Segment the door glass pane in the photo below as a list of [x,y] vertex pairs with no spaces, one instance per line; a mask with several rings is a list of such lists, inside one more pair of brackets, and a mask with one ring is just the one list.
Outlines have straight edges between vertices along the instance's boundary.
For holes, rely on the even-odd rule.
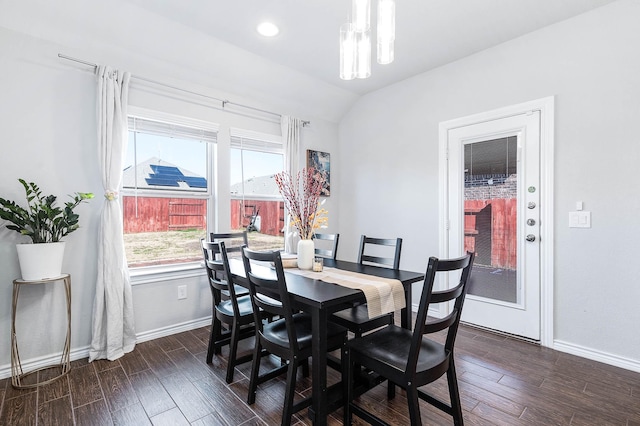
[[465,179],[464,190],[464,217],[465,251],[475,251],[476,255],[468,294],[502,301],[515,303],[520,300],[517,278],[517,190],[518,186],[517,161],[517,136],[466,144],[464,152]]

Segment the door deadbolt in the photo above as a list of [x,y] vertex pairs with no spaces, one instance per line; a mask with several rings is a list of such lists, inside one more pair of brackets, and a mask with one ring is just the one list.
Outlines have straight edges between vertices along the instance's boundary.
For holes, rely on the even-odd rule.
[[536,222],[535,220],[530,218],[530,219],[527,220],[527,225],[532,226],[533,226],[537,223]]
[[531,234],[529,234],[526,236],[526,240],[529,242],[534,242],[536,238],[535,235]]

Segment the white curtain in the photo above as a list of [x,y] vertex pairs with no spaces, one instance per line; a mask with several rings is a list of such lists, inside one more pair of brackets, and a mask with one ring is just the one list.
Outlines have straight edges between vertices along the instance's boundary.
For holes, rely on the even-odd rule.
[[135,345],[135,336],[131,284],[124,249],[122,211],[117,192],[120,186],[128,136],[127,123],[127,108],[130,73],[118,71],[109,67],[99,66],[97,70],[98,78],[98,105],[99,157],[105,197],[98,240],[98,271],[92,321],[92,338],[89,357],[89,361],[100,359],[116,360],[128,352],[132,351]]
[[[284,146],[284,153],[285,171],[289,173],[294,177],[299,172],[299,154],[300,136],[302,124],[302,120],[288,116],[282,114],[281,119],[281,129]],[[295,253],[297,246],[298,237],[293,235],[295,234],[291,228],[288,215],[285,224],[285,253]]]

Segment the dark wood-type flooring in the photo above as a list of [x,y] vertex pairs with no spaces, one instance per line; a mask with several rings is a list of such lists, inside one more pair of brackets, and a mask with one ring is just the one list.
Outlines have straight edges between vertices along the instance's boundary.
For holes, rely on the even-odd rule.
[[[252,406],[245,404],[250,363],[240,366],[236,371],[234,384],[225,384],[226,352],[214,358],[212,366],[205,363],[208,328],[202,328],[138,344],[134,351],[114,362],[102,361],[88,363],[86,359],[74,361],[71,373],[59,380],[34,390],[15,390],[8,379],[0,380],[0,425],[266,425],[279,425],[284,391],[284,377],[264,384],[258,391],[256,403]],[[640,425],[640,374],[471,328],[462,325],[458,336],[456,359],[465,423],[469,425]],[[386,383],[361,396],[360,401],[393,425],[409,425],[404,392],[400,390],[394,400],[386,400]],[[451,419],[421,401],[422,423],[430,425],[451,425]],[[310,393],[310,380],[299,375],[298,390],[302,396]],[[446,398],[446,386],[443,380],[429,386],[436,394]],[[294,417],[293,424],[309,424],[305,411]],[[333,414],[329,424],[341,424],[341,409]],[[331,370],[329,382],[338,380],[338,375]],[[363,424],[358,418],[353,424]]]

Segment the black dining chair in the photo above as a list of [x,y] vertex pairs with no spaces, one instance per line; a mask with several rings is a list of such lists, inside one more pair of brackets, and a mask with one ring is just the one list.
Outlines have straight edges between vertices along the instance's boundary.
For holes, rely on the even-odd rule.
[[248,239],[248,235],[246,231],[236,231],[238,232],[210,233],[210,241],[215,242],[225,242],[227,256],[231,258],[236,257],[241,258],[242,246],[246,246],[249,247]]
[[[207,275],[212,295],[212,322],[207,354],[206,362],[211,364],[214,354],[220,354],[222,346],[229,345],[229,355],[227,364],[226,383],[232,383],[234,375],[235,367],[252,359],[252,353],[237,357],[237,349],[239,341],[255,335],[254,316],[253,307],[249,295],[238,296],[235,291],[235,286],[230,272],[228,259],[224,242],[214,243],[202,239],[201,243]],[[229,297],[225,301],[222,297],[222,292],[226,292]],[[261,319],[267,316],[260,311],[257,316]],[[223,325],[227,326],[229,330],[222,330]],[[225,277],[225,279],[218,278],[221,276]]]
[[[402,244],[402,238],[393,238],[389,239],[383,238],[369,237],[363,234],[361,237],[359,254],[358,259],[358,263],[389,267],[393,269],[399,269]],[[381,247],[388,247],[390,250],[379,249]]]
[[[236,231],[238,232],[210,233],[210,241],[215,242],[224,242],[226,253],[229,258],[235,258],[233,257],[241,258],[242,246],[248,246],[248,235],[246,231]],[[236,296],[249,295],[248,289],[236,284],[235,286]],[[228,299],[229,297],[228,291],[222,291],[222,299]],[[226,278],[220,275],[219,279],[224,279]]]
[[[358,258],[358,263],[379,266],[390,267],[394,269],[399,269],[402,242],[402,238],[388,239],[369,237],[361,235],[360,248]],[[359,304],[359,305],[337,312],[332,315],[331,320],[336,323],[345,327],[354,333],[355,337],[360,337],[365,333],[392,323],[394,322],[394,313],[384,314],[373,318],[369,318],[367,304]]]
[[[243,259],[250,290],[254,313],[261,310],[279,318],[269,323],[263,323],[256,316],[257,332],[247,403],[254,404],[258,385],[287,372],[286,390],[282,415],[282,425],[290,425],[293,414],[311,405],[311,396],[294,403],[297,366],[308,365],[307,360],[312,356],[312,320],[310,315],[293,309],[287,288],[280,252],[258,252],[243,248]],[[339,349],[343,350],[347,340],[347,330],[335,324],[328,323],[325,331],[327,335],[327,350],[331,351]],[[261,359],[265,352],[280,357],[284,364],[260,375]],[[263,262],[272,263],[275,270],[266,266],[256,266],[254,262]],[[343,372],[346,365],[341,366]]]
[[[337,251],[339,239],[339,234],[315,233],[313,237],[315,244],[315,255],[321,257],[336,260],[337,255]],[[329,241],[325,245],[319,246],[317,241]]]
[[[383,425],[387,423],[354,402],[354,373],[360,371],[360,366],[378,374],[406,390],[410,421],[411,425],[421,425],[419,398],[452,416],[456,425],[463,425],[463,419],[454,361],[454,346],[475,253],[468,253],[463,257],[445,260],[433,257],[429,259],[414,330],[410,330],[393,325],[378,330],[359,338],[350,340],[347,344],[347,391],[344,410],[344,424],[351,424],[353,413],[373,425]],[[438,399],[419,388],[440,378],[445,372],[448,384],[450,404]],[[437,273],[450,273],[457,270],[460,278],[454,287],[443,291],[432,291]],[[443,304],[448,307],[453,301],[453,307],[450,313],[442,318],[429,318],[427,315],[431,304]],[[446,339],[444,344],[424,336],[446,330]]]

